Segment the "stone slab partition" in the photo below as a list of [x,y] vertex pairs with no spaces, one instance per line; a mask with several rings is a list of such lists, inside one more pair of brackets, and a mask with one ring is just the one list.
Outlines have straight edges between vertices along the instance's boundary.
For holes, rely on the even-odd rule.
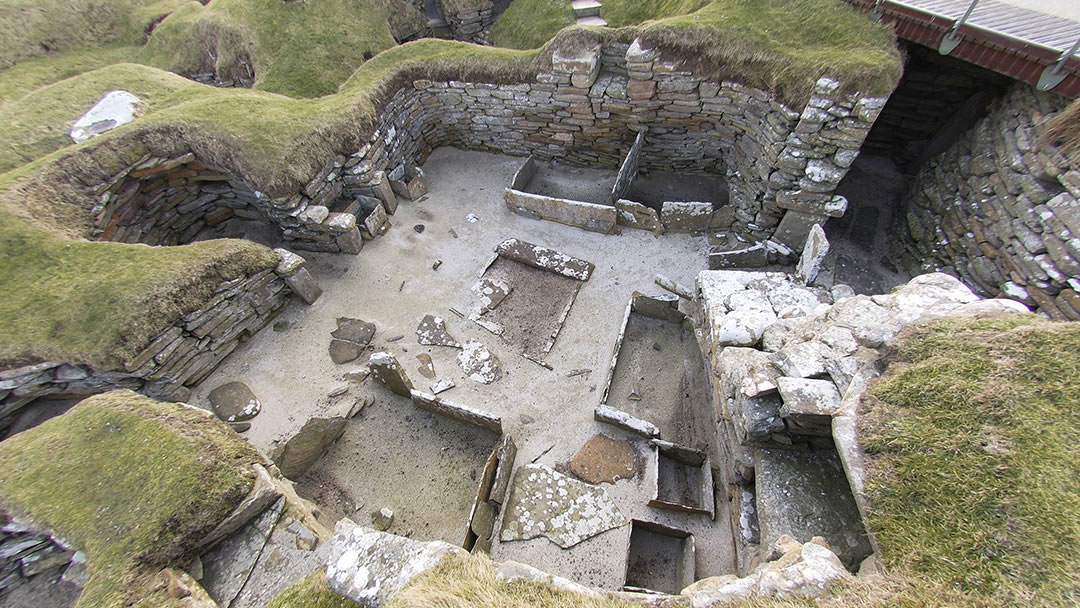
[[515,213],[582,228],[586,230],[607,234],[612,232],[616,224],[616,208],[612,206],[541,195],[528,192],[525,189],[536,172],[536,160],[531,155],[515,175],[511,186],[504,191],[504,198],[507,208]]
[[[359,195],[376,196],[386,171],[403,164],[422,163],[431,150],[447,145],[535,158],[538,163],[554,160],[567,165],[617,170],[641,132],[640,166],[652,170],[725,174],[735,212],[729,226],[714,226],[715,230],[731,229],[753,241],[775,238],[794,251],[800,250],[811,227],[843,212],[844,205],[832,193],[852,162],[886,98],[842,93],[839,81],[820,78],[804,109],[791,108],[779,102],[770,92],[729,81],[716,81],[697,75],[656,49],[645,49],[638,40],[631,44],[607,41],[574,54],[555,47],[551,67],[537,74],[535,81],[500,85],[479,82],[416,80],[393,93],[367,143],[349,156],[333,158],[300,194],[271,201],[276,217],[298,218],[311,204],[338,211]],[[297,247],[311,245],[315,226],[306,233],[292,227]],[[320,250],[336,250],[327,238],[313,245]]]
[[947,151],[931,160],[920,172],[911,190],[904,196],[889,253],[894,262],[915,273],[933,270],[954,274],[982,296],[1014,298],[1056,319],[1080,320],[1080,163],[1067,157],[1053,145],[1039,142],[1048,120],[1064,109],[1068,101],[1051,93],[1041,93],[1026,85],[1017,85],[992,105],[989,114]]
[[121,368],[96,368],[92,366],[49,361],[13,369],[0,370],[0,431],[12,423],[22,409],[38,398],[78,398],[125,387],[159,399],[182,401],[190,396],[190,388],[203,380],[245,339],[265,326],[285,304],[295,284],[300,289],[297,293],[310,295],[311,283],[298,284],[298,279],[311,279],[300,256],[289,253],[275,269],[268,269],[221,283],[212,297],[199,308],[186,314],[150,342],[141,353]]

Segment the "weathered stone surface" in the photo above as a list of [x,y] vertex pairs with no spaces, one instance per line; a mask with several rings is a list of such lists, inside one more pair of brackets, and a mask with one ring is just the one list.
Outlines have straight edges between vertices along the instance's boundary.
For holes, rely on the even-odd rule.
[[660,220],[666,230],[676,232],[703,232],[709,230],[713,210],[712,203],[696,202],[666,201],[661,205]]
[[837,456],[826,452],[796,452],[787,450],[757,449],[755,460],[755,483],[757,490],[757,505],[762,545],[771,545],[786,534],[798,540],[822,535],[844,563],[853,568],[872,552],[847,480]]
[[465,550],[440,541],[425,543],[359,526],[344,518],[337,525],[330,543],[330,557],[327,569],[327,582],[332,591],[370,608],[377,608],[389,604],[395,595],[417,576],[435,567],[443,559],[452,555],[465,555]]
[[497,358],[480,342],[473,340],[468,340],[457,357],[457,362],[467,376],[474,381],[486,384],[494,382],[501,377],[501,369]]
[[617,440],[602,434],[598,434],[593,437],[575,454],[570,464],[571,473],[591,484],[606,483],[613,483],[618,480],[633,478],[637,473],[635,451],[629,442]]
[[776,382],[784,404],[781,410],[781,416],[804,415],[830,416],[837,412],[842,397],[831,381],[800,378],[779,377]]
[[565,549],[602,532],[629,523],[611,500],[600,487],[589,485],[557,472],[543,464],[530,464],[519,469],[515,477],[503,522],[501,541],[525,540],[543,536]]
[[332,339],[329,345],[329,353],[331,358],[335,364],[344,364],[355,360],[363,353],[364,349],[362,345],[347,341],[336,339]]
[[829,251],[829,243],[820,225],[814,224],[811,228],[810,232],[797,265],[795,275],[797,280],[804,285],[812,283],[817,276],[822,262]]
[[334,363],[339,364],[347,363],[356,359],[361,355],[372,338],[376,330],[375,324],[360,320],[344,317],[336,319],[337,329],[331,332],[332,339],[329,346],[329,352]]
[[480,301],[481,313],[495,309],[507,296],[512,291],[512,287],[505,282],[497,279],[483,278],[472,287],[472,292],[477,296]]
[[499,244],[496,249],[497,254],[512,260],[542,269],[551,271],[567,277],[587,282],[595,267],[592,263],[566,255],[554,250],[515,239],[509,239]]
[[387,506],[371,512],[371,519],[373,527],[378,530],[384,532],[390,528],[394,520],[394,512]]
[[646,230],[658,230],[663,228],[657,211],[642,204],[632,201],[624,199],[618,199],[615,204],[617,215],[617,225]]
[[768,265],[768,249],[764,243],[754,243],[737,249],[717,250],[709,252],[709,269],[714,270],[762,268]]
[[410,397],[413,386],[404,369],[393,355],[387,352],[381,351],[372,354],[369,358],[368,366],[375,380],[396,394],[406,397]]
[[114,90],[108,92],[85,113],[75,121],[69,135],[74,142],[79,143],[115,128],[133,121],[145,111],[145,103],[131,93],[121,90]]
[[450,335],[446,328],[444,318],[429,314],[424,316],[417,328],[416,332],[419,344],[433,346],[442,346],[456,348],[462,348],[462,345]]
[[501,418],[492,414],[473,408],[454,404],[430,394],[414,390],[410,393],[414,403],[418,408],[451,418],[467,424],[471,424],[498,433],[502,433],[502,425]]
[[334,416],[330,418],[310,418],[297,433],[272,451],[271,458],[285,477],[295,480],[302,476],[344,432],[347,418]]
[[215,413],[221,420],[228,422],[236,422],[248,420],[255,417],[261,410],[261,404],[249,387],[242,382],[230,382],[219,386],[209,392],[208,398]]
[[774,597],[780,599],[802,596],[819,597],[825,594],[834,583],[852,577],[840,561],[823,540],[817,538],[804,544],[786,535],[776,541],[771,550],[768,561],[760,565],[746,577],[739,578],[733,575],[706,578],[698,581],[683,590],[681,594],[692,608],[711,608],[740,600],[762,597]]
[[594,419],[599,422],[604,422],[642,436],[648,438],[660,437],[660,429],[653,424],[647,421],[636,418],[615,408],[605,405],[599,405],[594,410]]
[[312,304],[322,295],[323,291],[311,275],[306,268],[300,268],[293,274],[285,278],[286,284],[303,300],[308,304]]
[[201,558],[205,573],[199,582],[219,605],[230,606],[247,582],[285,506],[285,498],[279,498],[272,506]]

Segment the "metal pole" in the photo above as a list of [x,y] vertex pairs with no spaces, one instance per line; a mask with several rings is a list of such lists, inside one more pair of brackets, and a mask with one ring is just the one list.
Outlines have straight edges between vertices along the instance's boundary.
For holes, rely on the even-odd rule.
[[980,0],[973,0],[962,17],[953,24],[949,32],[944,35],[939,47],[939,53],[943,55],[947,55],[953,51],[963,40],[957,33],[960,26],[967,22]]
[[1051,90],[1063,81],[1067,75],[1064,69],[1066,63],[1080,48],[1080,39],[1079,37],[1069,50],[1063,52],[1057,61],[1046,68],[1041,74],[1036,86],[1037,90],[1044,91]]

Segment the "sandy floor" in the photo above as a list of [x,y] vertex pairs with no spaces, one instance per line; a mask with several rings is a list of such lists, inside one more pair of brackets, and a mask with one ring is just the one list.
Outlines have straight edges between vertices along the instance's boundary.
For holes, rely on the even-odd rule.
[[[565,463],[598,431],[619,437],[618,430],[592,421],[624,310],[633,292],[665,293],[653,284],[654,274],[662,273],[688,286],[706,265],[706,239],[681,234],[658,237],[648,232],[628,230],[619,235],[601,235],[513,214],[506,209],[502,193],[522,159],[446,148],[434,152],[424,166],[429,195],[423,202],[403,202],[391,220],[394,226],[383,238],[367,242],[359,257],[302,252],[325,293],[312,307],[293,300],[276,320],[289,323],[285,331],[264,330],[230,356],[194,393],[193,402],[207,407],[206,395],[217,385],[237,379],[250,385],[264,406],[245,436],[262,452],[297,430],[306,420],[329,410],[327,393],[343,383],[342,374],[366,364],[364,360],[338,366],[329,359],[328,344],[338,316],[354,317],[377,323],[373,345],[396,355],[420,389],[434,382],[416,373],[418,353],[431,355],[438,379],[449,378],[458,385],[441,397],[498,414],[519,447],[518,467],[543,454],[539,461],[554,466]],[[467,314],[479,305],[471,290],[498,243],[512,236],[596,263],[593,277],[583,285],[554,347],[545,359],[553,371],[521,357],[518,349],[450,310]],[[518,559],[586,583],[618,587],[624,575],[629,526],[624,526],[564,551],[545,539],[497,544],[492,551],[494,559]],[[431,480],[432,474],[400,475],[400,463],[374,456],[399,440],[399,432],[353,424],[333,454],[347,457],[351,451],[369,450],[352,468],[354,479],[342,478],[344,467],[331,480],[345,491],[327,508],[344,511],[350,501],[362,500],[360,489],[366,478],[390,479],[395,475],[433,490],[423,495],[426,506],[439,510],[441,496],[459,492]],[[645,505],[652,492],[651,472],[607,487],[627,517],[648,518],[682,529],[708,527],[716,538],[699,544],[699,575],[722,574],[733,569],[726,512],[716,519],[651,509]],[[428,312],[445,318],[449,332],[461,343],[470,338],[483,342],[501,362],[504,377],[489,386],[466,378],[456,363],[456,348],[419,346],[414,330]],[[413,516],[402,519],[401,528],[414,530],[420,536],[441,536],[450,524],[428,525]],[[459,455],[444,465],[430,464],[433,473],[444,468],[468,476],[472,456]],[[372,409],[405,402],[378,388]],[[349,396],[371,390],[370,383],[353,389]],[[363,512],[383,505],[364,504]]]

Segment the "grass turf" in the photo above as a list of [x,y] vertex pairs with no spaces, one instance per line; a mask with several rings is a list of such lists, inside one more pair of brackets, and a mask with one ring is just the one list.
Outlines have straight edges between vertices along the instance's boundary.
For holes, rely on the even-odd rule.
[[0,210],[0,292],[5,294],[0,304],[0,370],[43,359],[115,367],[136,356],[146,344],[181,315],[204,304],[218,283],[277,264],[277,255],[265,247],[247,241],[219,240],[166,248],[69,240],[56,236]]
[[518,49],[532,49],[541,47],[554,37],[560,30],[575,23],[575,14],[570,0],[515,0],[498,19],[492,29],[490,37],[494,46]]
[[253,463],[262,462],[255,450],[218,420],[182,405],[160,403],[125,390],[88,398],[65,414],[0,442],[0,495],[6,508],[54,531],[88,555],[89,579],[77,605],[87,607],[128,605],[139,598],[148,582],[163,566],[187,563],[197,541],[217,526],[250,491],[254,478]]
[[867,489],[872,505],[868,525],[880,542],[886,564],[895,571],[935,581],[962,594],[973,605],[1074,606],[1080,595],[1080,454],[1075,439],[1080,429],[1080,323],[1053,323],[1030,316],[1011,316],[987,321],[948,321],[932,324],[911,334],[899,348],[888,375],[874,386],[861,432],[863,446],[870,456]]

